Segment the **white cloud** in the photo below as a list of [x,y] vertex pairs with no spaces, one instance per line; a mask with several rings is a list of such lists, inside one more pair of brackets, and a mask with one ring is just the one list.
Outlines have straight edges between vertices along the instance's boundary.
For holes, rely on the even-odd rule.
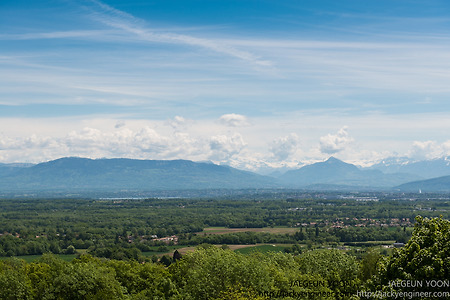
[[143,128],[132,137],[133,144],[131,144],[144,152],[155,153],[159,154],[164,153],[170,146],[170,140],[167,138],[159,135],[154,129],[146,127],[147,128]]
[[418,160],[430,159],[439,158],[445,155],[450,154],[450,141],[447,141],[441,144],[440,144],[435,141],[427,140],[429,141],[413,141],[412,148],[408,151],[407,156]]
[[184,129],[189,121],[184,118],[184,117],[179,116],[175,116],[174,118],[167,121],[167,124],[171,126],[173,128],[177,130],[178,129]]
[[250,52],[238,49],[226,43],[210,39],[196,37],[189,35],[180,34],[169,32],[158,32],[146,27],[143,21],[129,14],[112,7],[99,1],[93,0],[93,2],[97,4],[100,9],[91,16],[102,23],[114,28],[123,30],[129,33],[134,34],[142,40],[150,42],[159,42],[180,44],[201,47],[212,51],[239,59],[253,64],[257,66],[267,67],[273,65],[270,61],[261,59],[257,56]]
[[170,131],[170,125],[165,122],[154,123],[153,126],[140,126],[142,122],[129,120],[125,122],[120,122],[121,126],[114,126],[114,122],[107,122],[103,124],[99,121],[92,122],[87,126],[79,130],[73,130],[61,136],[48,137],[34,134],[23,137],[11,137],[0,133],[0,159],[5,162],[41,162],[67,156],[77,156],[93,158],[114,157],[120,157],[144,159],[187,159],[197,161],[213,159],[218,163],[230,162],[230,158],[236,157],[246,145],[241,135],[237,133],[229,136],[225,135],[217,135],[207,138],[207,133],[194,136],[184,131]]
[[329,134],[320,138],[320,152],[328,154],[334,154],[339,152],[343,150],[350,144],[355,140],[347,133],[348,127],[344,126],[335,134]]
[[97,39],[104,37],[106,32],[103,30],[71,30],[69,31],[61,31],[49,32],[33,33],[11,34],[0,34],[0,40],[23,40],[44,39],[55,39],[78,38],[87,38],[91,37]]
[[57,144],[52,138],[48,137],[42,137],[38,136],[34,134],[24,140],[22,146],[26,148],[45,148],[54,146]]
[[126,123],[122,121],[118,121],[115,125],[115,128],[118,129],[123,127],[127,124]]
[[428,158],[433,155],[439,147],[434,141],[426,141],[422,142],[418,141],[415,141],[412,146],[412,150],[410,151],[408,156],[413,158],[422,159]]
[[[414,121],[406,116],[386,116],[378,114],[371,116],[355,116],[347,117],[337,114],[306,115],[293,113],[289,115],[252,118],[252,126],[239,127],[239,133],[235,133],[232,127],[226,127],[216,119],[199,119],[193,120],[178,116],[168,120],[126,119],[121,116],[117,119],[89,118],[26,119],[0,118],[0,162],[40,162],[66,156],[78,156],[95,158],[108,157],[121,157],[145,159],[185,159],[197,161],[209,160],[251,170],[275,167],[294,167],[299,163],[310,163],[320,161],[332,154],[345,161],[366,166],[392,155],[431,158],[450,154],[450,141],[439,142],[439,133],[450,130],[450,123],[446,115],[417,115]],[[347,127],[341,128],[338,132],[327,134],[342,123],[343,119],[352,128],[350,137]],[[299,138],[293,132],[303,132]]]
[[192,137],[189,133],[183,132],[176,132],[172,137],[171,146],[167,155],[169,157],[184,159],[197,160],[197,161],[206,159],[206,155],[209,151],[207,143],[202,139]]
[[3,150],[14,149],[18,147],[17,144],[16,140],[13,139],[1,133],[0,134],[0,150]]
[[210,158],[215,161],[221,161],[228,162],[232,156],[239,154],[246,145],[240,133],[236,133],[231,136],[223,135],[218,135],[211,137],[209,142],[210,148],[212,152]]
[[283,161],[287,159],[294,154],[298,150],[299,138],[295,133],[291,133],[290,135],[283,137],[275,139],[271,144],[269,151],[271,152],[273,156],[276,161]]
[[442,144],[442,146],[443,154],[446,155],[450,155],[450,140],[447,141]]
[[250,124],[249,123],[246,116],[238,114],[232,113],[230,114],[225,114],[220,117],[218,121],[222,124],[231,127],[236,127],[247,126]]

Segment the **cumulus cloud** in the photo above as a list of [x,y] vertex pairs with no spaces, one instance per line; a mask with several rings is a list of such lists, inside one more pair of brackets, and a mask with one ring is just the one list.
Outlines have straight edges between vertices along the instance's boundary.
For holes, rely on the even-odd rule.
[[450,155],[450,140],[447,141],[442,144],[442,146],[443,154],[446,155]]
[[320,152],[328,154],[334,154],[339,152],[343,150],[350,144],[355,140],[348,134],[348,127],[344,126],[335,134],[329,134],[320,138]]
[[209,150],[208,144],[203,140],[192,137],[189,133],[183,132],[177,132],[172,136],[173,140],[171,146],[167,155],[170,157],[175,157],[185,159],[201,160],[205,160],[207,156],[206,154]]
[[68,136],[63,139],[66,144],[70,147],[80,147],[84,148],[101,147],[104,142],[105,142],[102,138],[102,132],[97,129],[86,127],[79,131],[73,131],[68,134]]
[[120,121],[116,123],[115,128],[118,129],[124,127],[126,125],[125,122]]
[[0,150],[14,149],[18,147],[18,145],[17,141],[9,137],[2,134],[0,134]]
[[175,116],[174,118],[167,121],[167,124],[173,128],[176,129],[185,128],[187,123],[187,120],[183,117],[179,116]]
[[290,135],[276,139],[273,141],[271,145],[269,150],[272,154],[274,159],[277,161],[281,161],[285,160],[295,153],[297,151],[299,142],[299,138],[295,133],[291,133]]
[[[211,160],[217,163],[224,163],[236,167],[249,170],[255,170],[285,167],[294,167],[300,160],[304,163],[310,163],[321,160],[328,155],[338,153],[339,158],[351,163],[368,165],[385,157],[393,156],[392,152],[386,152],[370,149],[365,150],[353,141],[346,126],[327,135],[316,135],[315,139],[302,136],[301,142],[294,129],[281,134],[275,123],[264,124],[264,131],[253,127],[243,128],[241,133],[237,133],[231,128],[225,128],[215,120],[203,120],[195,121],[178,116],[165,121],[133,120],[98,120],[82,122],[69,126],[45,126],[46,131],[36,128],[37,134],[31,134],[25,130],[20,131],[0,132],[0,162],[40,162],[67,156],[77,156],[95,158],[110,157],[121,157],[143,159],[187,159],[197,161]],[[450,154],[450,140],[444,142],[425,139],[421,141],[411,142],[397,155],[410,157],[418,160],[435,158]],[[223,122],[233,124],[237,120],[247,122],[245,116],[231,114],[222,116]],[[321,136],[320,143],[312,144]]]
[[153,128],[145,127],[135,134],[133,138],[134,146],[141,150],[145,152],[162,153],[170,146],[170,141],[169,139],[158,134]]
[[49,147],[56,144],[56,141],[49,137],[41,137],[34,134],[29,137],[25,139],[24,139],[22,147],[23,146],[27,148],[35,148],[33,147],[40,148],[44,148]]
[[0,134],[0,157],[1,161],[40,162],[67,156],[76,156],[92,158],[115,157],[121,157],[143,159],[188,159],[196,161],[201,161],[211,159],[219,163],[229,163],[231,158],[236,158],[246,146],[242,136],[238,133],[227,135],[217,135],[207,138],[200,136],[193,136],[186,132],[176,131],[172,133],[149,126],[131,127],[124,125],[117,128],[113,124],[113,129],[99,129],[92,126],[77,130],[73,130],[62,136],[56,137],[48,137],[36,135],[13,138]]
[[247,120],[246,116],[238,114],[232,113],[230,114],[225,114],[220,117],[218,121],[222,124],[231,127],[235,127],[248,126],[249,124],[248,120]]
[[48,137],[43,136],[39,136],[33,133],[31,136],[23,138],[18,138],[14,139],[3,135],[0,138],[0,150],[17,150],[37,148],[39,149],[46,148],[55,147],[59,146],[59,142],[55,139]]
[[[155,159],[173,159],[182,158],[195,159],[197,155],[199,159],[205,159],[209,150],[206,142],[202,142],[189,136],[189,134],[176,132],[172,135],[166,136],[160,134],[154,129],[150,127],[142,127],[133,130],[124,126],[112,131],[104,131],[94,128],[86,127],[81,130],[70,131],[67,135],[60,137],[43,137],[34,135],[24,138],[17,138],[15,139],[0,135],[0,149],[3,159],[11,161],[34,161],[38,162],[46,160],[58,158],[64,156],[80,156],[93,158],[106,157],[121,157]],[[31,156],[34,159],[26,159]]]
[[227,161],[233,156],[241,152],[246,145],[242,136],[238,133],[236,133],[231,136],[223,135],[218,135],[211,137],[209,142],[210,148],[212,152],[209,158],[216,161]]
[[148,127],[144,127],[134,130],[127,128],[122,128],[113,132],[103,132],[99,130],[91,128],[86,128],[81,131],[76,132],[72,132],[63,140],[68,146],[71,153],[78,153],[82,155],[86,154],[86,148],[92,154],[88,157],[123,157],[153,159],[177,159],[181,158],[188,159],[205,159],[208,148],[199,140],[191,137],[188,133],[176,132],[170,135],[163,135],[157,132],[154,128]]
[[61,144],[60,139],[46,136],[41,136],[34,134],[27,137],[10,137],[0,134],[0,156],[2,161],[9,162],[41,162],[49,159],[50,158],[56,158],[61,157],[64,152],[65,155],[67,149],[65,145]]
[[415,141],[412,146],[412,148],[410,152],[409,151],[409,156],[413,158],[422,159],[430,157],[432,154],[436,152],[439,147],[434,141],[426,141],[422,142],[418,141]]
[[411,150],[407,154],[407,156],[418,160],[431,159],[441,157],[446,154],[450,153],[450,140],[442,144],[438,144],[437,142],[429,140],[430,141],[414,141]]

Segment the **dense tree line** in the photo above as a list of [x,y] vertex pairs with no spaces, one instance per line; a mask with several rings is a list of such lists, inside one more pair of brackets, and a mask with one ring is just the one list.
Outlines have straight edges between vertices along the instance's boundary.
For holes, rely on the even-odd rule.
[[[0,262],[0,299],[206,299],[281,299],[285,297],[270,297],[281,292],[309,293],[319,296],[313,299],[336,299],[333,295],[340,291],[331,283],[343,279],[359,284],[357,262],[349,256],[336,250],[326,251],[318,254],[323,261],[315,260],[314,265],[309,265],[313,261],[308,257],[295,257],[289,254],[277,253],[266,254],[256,253],[245,255],[215,247],[205,247],[184,256],[178,261],[171,264],[167,267],[160,263],[148,263],[142,264],[135,261],[124,261],[101,259],[85,255],[68,263],[50,255],[45,255],[36,262],[28,263],[14,258]],[[317,264],[332,265],[340,272],[331,276],[323,269],[318,269]],[[309,284],[294,284],[299,282]]]
[[[438,298],[450,299],[450,221],[442,218],[425,218],[418,216],[412,237],[408,242],[405,247],[396,250],[390,258],[386,258],[380,262],[378,273],[367,284],[368,288],[380,290],[411,293],[416,292],[448,293],[446,294],[440,294]],[[415,285],[401,284],[407,282],[421,283]],[[437,298],[437,295],[424,297],[415,297],[418,298]]]
[[[350,199],[305,199],[286,196],[285,200],[260,197],[256,199],[139,199],[130,200],[122,199],[100,200],[84,199],[0,200],[0,256],[17,256],[30,254],[55,253],[72,253],[74,248],[88,250],[92,255],[111,258],[134,257],[141,252],[151,251],[165,243],[153,240],[155,236],[160,237],[178,235],[179,244],[196,245],[204,243],[217,244],[292,243],[305,243],[309,241],[321,244],[345,242],[361,242],[373,240],[394,240],[400,242],[406,242],[410,236],[413,217],[419,213],[425,216],[437,216],[441,214],[448,218],[449,201],[439,200],[417,200],[413,201],[385,199],[378,202],[370,201],[361,202]],[[205,235],[195,234],[210,226],[222,226],[230,228],[254,228],[282,226],[298,228],[296,234],[238,233],[219,235]],[[397,219],[395,226],[390,226],[393,219]]]
[[[265,254],[256,252],[246,255],[217,247],[204,245],[193,252],[177,257],[176,261],[167,263],[140,263],[135,260],[120,260],[97,258],[85,254],[70,262],[66,262],[52,255],[45,255],[35,262],[28,263],[16,258],[0,261],[0,299],[218,299],[363,299],[370,298],[367,293],[380,291],[384,293],[401,292],[411,293],[411,287],[392,284],[393,282],[429,280],[435,282],[447,282],[450,275],[449,247],[450,243],[450,222],[442,218],[431,219],[418,217],[412,236],[405,247],[398,250],[390,257],[384,257],[375,251],[369,251],[360,261],[340,250],[312,250],[296,255],[281,252]],[[450,289],[444,286],[431,288],[427,286],[413,289],[414,292],[439,292],[439,298],[446,299],[450,298]],[[408,293],[398,299],[408,299]],[[413,298],[430,299],[422,296]]]

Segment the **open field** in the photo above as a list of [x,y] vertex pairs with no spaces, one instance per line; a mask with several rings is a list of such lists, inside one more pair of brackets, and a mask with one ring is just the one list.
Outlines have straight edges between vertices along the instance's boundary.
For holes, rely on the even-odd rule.
[[226,234],[240,232],[262,232],[274,234],[293,234],[299,230],[298,228],[288,227],[275,227],[253,228],[238,228],[216,227],[207,227],[203,231],[196,233],[199,234]]
[[260,245],[257,245],[249,247],[244,247],[234,250],[242,254],[248,254],[254,251],[262,252],[263,253],[272,251],[275,252],[280,252],[284,250],[287,246],[291,246],[292,245],[288,245],[282,244],[284,245],[276,244],[264,244]]
[[[190,247],[186,247],[178,245],[173,245],[175,246],[164,246],[169,249],[167,250],[169,251],[158,251],[158,248],[160,248],[160,246],[155,246],[153,247],[154,251],[142,252],[142,255],[146,257],[150,257],[154,255],[160,256],[167,255],[171,256],[176,249],[178,249],[179,252],[181,250],[179,249],[188,248],[192,248]],[[195,250],[195,247],[194,248]]]
[[[252,251],[268,252],[269,251],[282,251],[286,247],[292,246],[292,244],[244,244],[238,245],[226,245],[230,250],[246,254],[250,253]],[[198,247],[195,246],[191,246],[187,247],[183,247],[176,249],[183,255],[187,253],[192,252]],[[174,247],[170,252],[162,253],[151,253],[159,256],[166,255],[172,256],[175,249]],[[213,245],[217,247],[222,247],[222,245]]]
[[[179,253],[183,255],[187,253],[192,252],[198,247],[195,246],[190,246],[186,247],[182,247],[177,249],[179,252]],[[229,249],[234,250],[250,247],[254,247],[257,245],[255,244],[251,245],[228,245]],[[158,256],[167,255],[172,256],[175,249],[174,249],[169,252],[163,253],[157,253]],[[217,247],[221,247],[221,245],[213,245]]]
[[388,245],[392,245],[397,241],[393,240],[386,240],[384,241],[372,241],[354,242],[347,242],[343,243],[344,245],[351,246],[360,246],[358,245],[365,246],[373,246]]

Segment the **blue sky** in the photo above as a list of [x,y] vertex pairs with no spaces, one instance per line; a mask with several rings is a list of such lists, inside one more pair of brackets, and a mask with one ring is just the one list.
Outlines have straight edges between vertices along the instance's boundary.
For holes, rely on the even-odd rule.
[[287,1],[79,1],[63,0],[41,1],[3,0],[0,6],[0,162],[38,162],[66,156],[209,160],[251,170],[301,166],[306,163],[325,159],[331,155],[353,163],[368,165],[390,156],[408,156],[415,159],[432,158],[450,154],[450,84],[450,3],[446,1]]

